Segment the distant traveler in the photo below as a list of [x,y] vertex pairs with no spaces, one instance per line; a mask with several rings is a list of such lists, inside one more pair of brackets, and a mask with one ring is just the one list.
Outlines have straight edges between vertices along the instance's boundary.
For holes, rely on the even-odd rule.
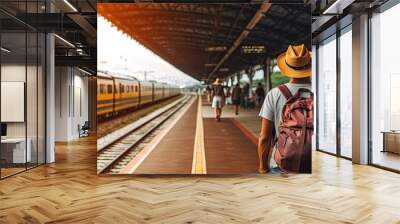
[[231,92],[231,88],[228,86],[225,87],[225,93],[226,99],[225,101],[227,105],[231,105],[232,103]]
[[246,83],[243,88],[242,91],[243,89],[242,93],[243,97],[242,96],[243,100],[243,106],[246,110],[248,108],[249,104],[249,90],[250,88],[248,83]]
[[255,91],[254,91],[251,89],[250,88],[248,102],[248,107],[251,108],[255,108],[256,104],[256,96]]
[[260,83],[258,83],[258,85],[256,89],[256,105],[257,107],[261,107],[262,104],[264,100],[265,94],[264,86]]
[[292,79],[289,83],[281,85],[271,90],[267,95],[259,115],[262,119],[261,131],[258,145],[259,163],[259,172],[262,173],[279,171],[284,173],[288,172],[303,173],[311,173],[311,138],[313,127],[313,95],[311,91],[311,54],[304,45],[289,45],[288,50],[277,57],[277,64],[282,73]]
[[241,94],[241,89],[239,84],[237,83],[234,88],[233,87],[231,98],[232,96],[232,103],[234,106],[235,114],[238,115],[239,113],[239,109]]
[[207,85],[206,90],[207,98],[209,104],[211,101],[211,89],[209,85]]
[[216,119],[219,123],[221,120],[222,108],[223,108],[225,100],[225,96],[224,91],[221,80],[217,78],[213,84],[212,91],[212,106],[215,110]]

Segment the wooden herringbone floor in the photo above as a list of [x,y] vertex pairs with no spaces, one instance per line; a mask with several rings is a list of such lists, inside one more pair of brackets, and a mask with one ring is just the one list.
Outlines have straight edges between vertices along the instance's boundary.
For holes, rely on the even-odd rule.
[[57,163],[40,167],[22,174],[0,181],[0,223],[177,223],[386,223],[400,223],[400,175],[367,166],[353,165],[348,161],[317,152],[313,154],[313,175],[296,175],[288,177],[259,175],[247,176],[211,177],[126,177],[96,177],[96,152],[94,139],[86,139],[85,141],[57,146]]

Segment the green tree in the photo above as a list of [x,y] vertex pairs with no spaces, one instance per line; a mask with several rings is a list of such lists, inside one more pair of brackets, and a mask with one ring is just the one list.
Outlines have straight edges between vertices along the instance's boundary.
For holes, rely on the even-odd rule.
[[290,81],[290,77],[289,79],[288,77],[283,75],[280,71],[276,71],[278,72],[273,72],[271,75],[271,80],[272,88],[276,87],[276,86],[286,83]]

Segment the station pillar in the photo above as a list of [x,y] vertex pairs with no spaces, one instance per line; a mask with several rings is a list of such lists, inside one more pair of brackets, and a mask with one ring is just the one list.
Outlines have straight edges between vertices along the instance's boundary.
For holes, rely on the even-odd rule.
[[271,80],[271,70],[272,70],[271,66],[271,62],[270,58],[266,58],[264,63],[263,70],[265,88],[268,93],[270,91],[272,87]]
[[239,71],[236,75],[237,79],[237,82],[240,86],[240,81],[242,76]]
[[253,85],[254,70],[251,66],[248,70],[249,83],[250,87],[251,89]]

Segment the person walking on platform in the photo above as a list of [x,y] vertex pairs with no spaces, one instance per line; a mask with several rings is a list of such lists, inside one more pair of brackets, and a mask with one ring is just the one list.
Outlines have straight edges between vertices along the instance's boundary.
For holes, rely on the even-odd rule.
[[289,45],[288,50],[277,57],[277,64],[282,73],[291,79],[289,83],[281,85],[269,91],[264,102],[259,115],[262,119],[261,129],[258,146],[259,162],[259,173],[274,172],[280,172],[285,173],[289,172],[298,173],[311,173],[311,139],[313,127],[313,94],[311,91],[311,52],[303,45]]
[[234,106],[235,114],[237,115],[239,114],[239,110],[241,94],[241,89],[239,84],[237,83],[234,88],[233,88],[231,97],[232,99],[232,103]]
[[256,89],[256,105],[257,107],[261,107],[262,104],[264,100],[265,95],[265,91],[263,85],[260,83],[258,83],[258,85]]
[[247,109],[249,105],[248,106],[249,102],[249,94],[250,88],[248,83],[246,83],[243,88],[242,91],[243,89],[242,93],[243,97],[242,96],[243,100],[243,106],[246,110]]
[[207,97],[208,103],[211,103],[211,89],[209,85],[207,85],[206,90]]
[[226,86],[225,89],[225,94],[226,98],[225,102],[227,105],[231,105],[232,104],[231,89],[229,86]]
[[221,121],[221,117],[222,109],[224,105],[225,101],[225,98],[224,89],[222,85],[222,82],[218,77],[213,84],[212,91],[212,106],[215,110],[216,119],[219,123]]

